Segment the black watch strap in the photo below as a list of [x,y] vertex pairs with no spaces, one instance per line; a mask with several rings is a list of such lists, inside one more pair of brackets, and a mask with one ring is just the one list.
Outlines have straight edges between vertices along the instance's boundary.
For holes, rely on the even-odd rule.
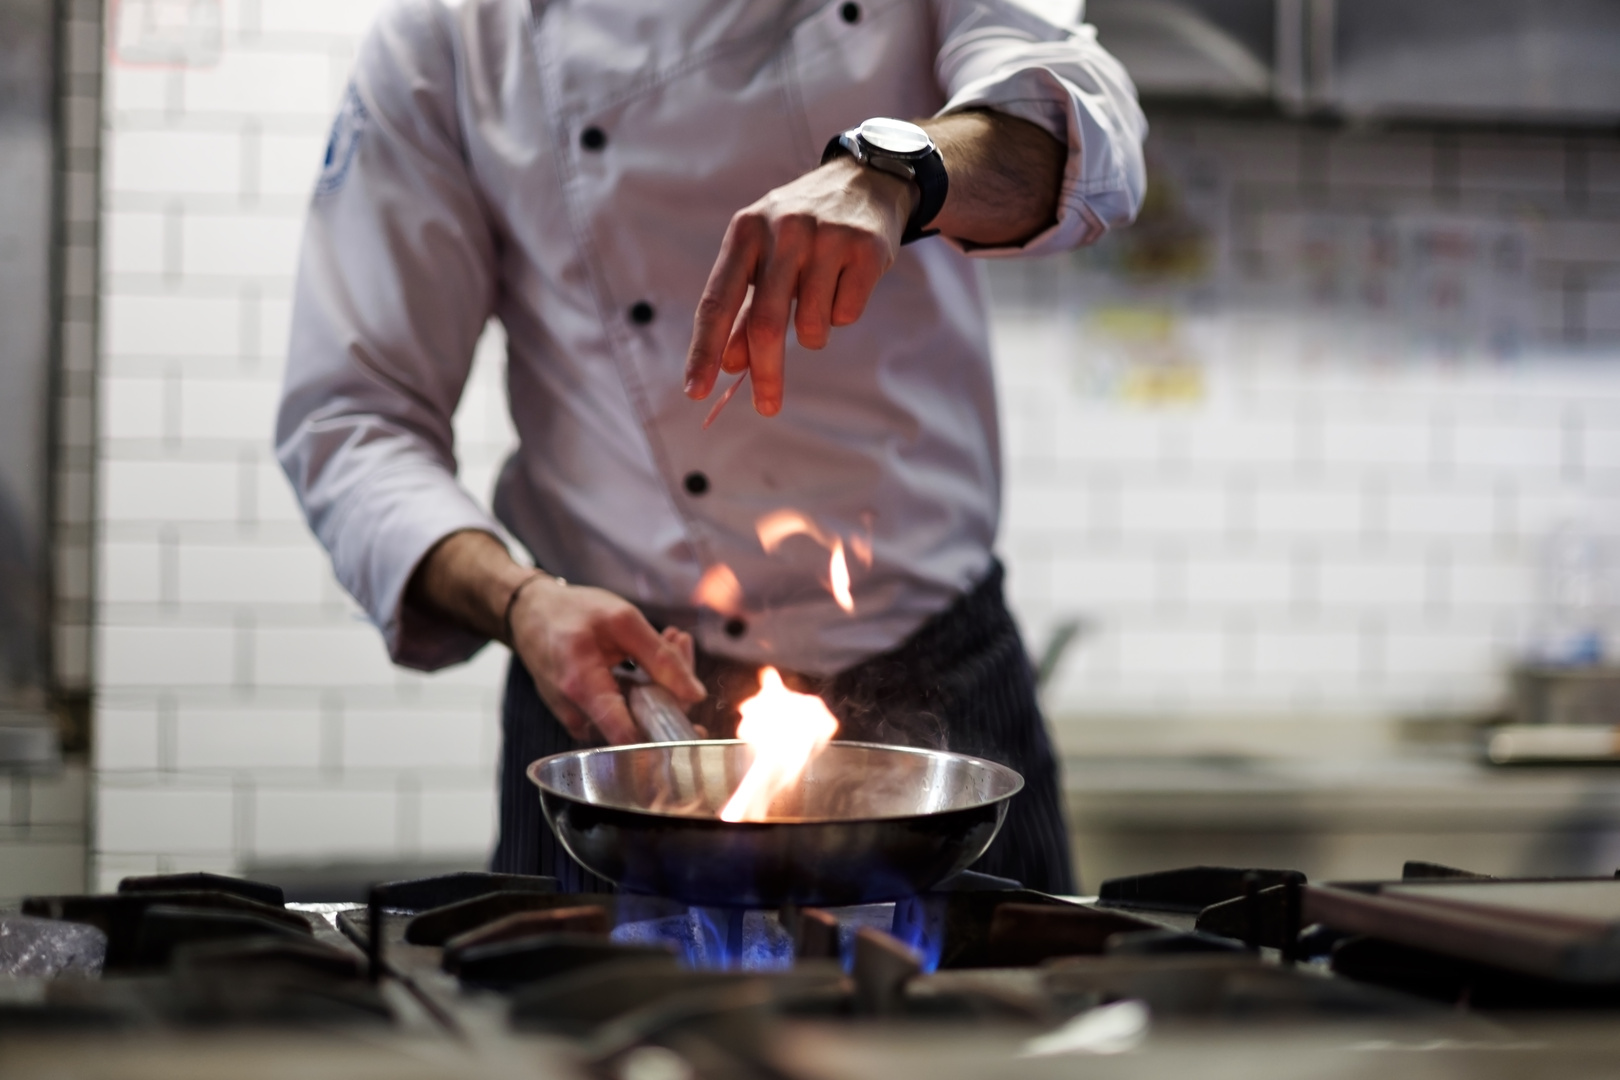
[[[948,191],[948,176],[940,152],[935,148],[924,156],[908,161],[914,171],[914,180],[919,190],[919,199],[906,223],[901,240],[902,246],[937,234],[939,230],[926,228],[942,210]],[[828,143],[822,157],[822,165],[842,155],[858,156],[851,144],[856,134],[851,131],[835,135]]]
[[918,203],[910,217],[902,237],[902,245],[937,234],[939,230],[927,228],[939,214],[945,203],[948,190],[948,178],[941,154],[936,148],[913,164],[920,193]]

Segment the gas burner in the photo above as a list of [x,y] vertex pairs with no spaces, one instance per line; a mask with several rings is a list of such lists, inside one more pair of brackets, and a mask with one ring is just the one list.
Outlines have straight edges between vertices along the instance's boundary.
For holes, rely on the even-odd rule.
[[740,909],[720,909],[693,907],[679,913],[621,923],[612,930],[611,939],[618,943],[670,950],[688,969],[724,971],[779,971],[793,967],[796,957],[793,935],[777,912]]
[[61,970],[80,977],[36,979],[0,993],[0,1021],[9,1032],[290,1028],[439,1033],[471,1046],[505,1031],[559,1035],[592,1075],[615,1079],[654,1071],[697,1078],[796,1075],[777,1055],[794,1026],[931,1041],[960,1027],[1042,1046],[1066,1044],[1100,1006],[1132,1000],[1139,1023],[1357,1020],[1443,1026],[1469,1020],[1465,1009],[1620,1008],[1620,954],[1609,945],[1620,904],[1620,881],[1502,881],[1433,864],[1409,864],[1401,880],[1316,884],[1289,870],[1195,867],[1104,882],[1097,900],[1056,897],[971,873],[901,902],[842,908],[726,909],[631,894],[562,894],[553,879],[471,874],[378,885],[366,905],[284,905],[272,886],[195,874],[130,879],[116,895],[31,898],[0,930],[0,942],[61,938]]

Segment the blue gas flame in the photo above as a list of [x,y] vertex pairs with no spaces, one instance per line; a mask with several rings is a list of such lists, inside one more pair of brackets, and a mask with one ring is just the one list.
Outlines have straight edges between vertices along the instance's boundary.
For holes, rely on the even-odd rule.
[[944,942],[944,906],[942,902],[928,897],[914,897],[895,904],[891,923],[888,929],[892,936],[917,952],[921,959],[923,972],[928,973],[936,972],[941,961]]
[[[661,945],[672,947],[685,966],[697,970],[773,971],[791,969],[795,960],[793,939],[775,911],[693,907],[681,914],[621,924],[612,931],[612,940],[628,944]],[[829,909],[839,921],[839,954],[845,971],[852,970],[855,934],[865,926],[887,932],[919,953],[925,973],[938,970],[943,942],[943,909],[921,897],[905,901]]]
[[794,960],[793,941],[774,912],[693,907],[684,913],[663,918],[622,924],[612,932],[612,940],[626,943],[667,945],[673,947],[683,964],[692,969],[765,971],[791,969]]

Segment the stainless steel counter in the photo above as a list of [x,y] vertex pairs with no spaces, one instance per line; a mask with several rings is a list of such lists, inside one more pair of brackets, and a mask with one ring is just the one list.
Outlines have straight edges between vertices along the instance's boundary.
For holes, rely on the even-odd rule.
[[[935,1078],[1042,1077],[1150,1078],[1188,1076],[1260,1080],[1290,1077],[1384,1080],[1557,1075],[1565,1080],[1611,1076],[1620,1041],[1609,1018],[1424,1023],[1416,1026],[1353,1023],[1256,1027],[1236,1024],[1154,1025],[1140,1047],[1109,1056],[1070,1055],[1036,1058],[1022,1056],[1032,1032],[1015,1026],[929,1024],[844,1026],[799,1022],[782,1026],[775,1055],[791,1075],[809,1080],[883,1080],[910,1075]],[[0,1073],[10,1076],[92,1076],[115,1080],[161,1078],[329,1076],[407,1080],[447,1078],[584,1078],[574,1053],[558,1039],[481,1032],[461,1044],[363,1028],[355,1031],[165,1035],[131,1034],[68,1038],[0,1038]]]
[[1088,755],[1068,757],[1065,776],[1076,854],[1088,889],[1107,877],[1196,863],[1297,868],[1315,880],[1398,877],[1404,860],[1421,859],[1499,875],[1611,874],[1620,864],[1620,769],[1593,767],[1500,769],[1478,764],[1465,747],[1374,753],[1268,758],[1249,754],[1156,756]]

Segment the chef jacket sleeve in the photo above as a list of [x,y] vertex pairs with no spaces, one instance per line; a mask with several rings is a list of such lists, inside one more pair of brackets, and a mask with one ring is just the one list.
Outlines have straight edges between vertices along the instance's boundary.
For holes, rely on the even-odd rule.
[[481,529],[499,535],[494,521],[457,482],[451,420],[469,372],[474,346],[493,308],[495,242],[469,175],[457,118],[451,41],[432,4],[410,0],[388,6],[361,48],[309,211],[295,286],[289,358],[276,429],[277,454],[313,531],[331,555],[337,577],[382,631],[394,662],[427,670],[467,659],[485,639],[403,604],[404,589],[416,566],[435,543],[458,529]]
[[1134,87],[1122,65],[1099,45],[1094,28],[1082,22],[1082,0],[934,0],[940,43],[935,72],[948,100],[940,114],[973,109],[992,109],[1042,126],[1069,149],[1055,224],[1017,247],[971,248],[972,254],[1029,255],[1065,250],[1093,242],[1109,228],[1132,222],[1141,204],[1146,183],[1142,144],[1147,128]]

